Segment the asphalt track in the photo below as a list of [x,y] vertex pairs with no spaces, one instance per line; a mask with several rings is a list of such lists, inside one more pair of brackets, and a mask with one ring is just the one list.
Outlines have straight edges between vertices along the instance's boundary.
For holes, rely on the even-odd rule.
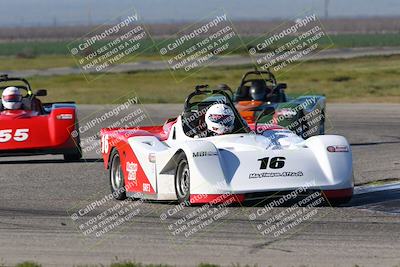
[[[400,190],[397,186],[376,188],[374,192],[370,187],[357,187],[357,196],[345,207],[315,207],[316,214],[284,234],[277,236],[270,234],[262,235],[258,227],[267,219],[261,215],[253,220],[248,219],[263,206],[230,207],[220,209],[224,216],[210,225],[187,237],[171,232],[183,216],[199,211],[200,207],[185,208],[177,214],[161,218],[176,207],[174,203],[143,203],[139,201],[124,202],[124,206],[139,213],[128,221],[97,238],[90,234],[85,236],[79,228],[81,223],[85,223],[117,205],[117,201],[109,200],[75,222],[72,218],[77,211],[109,194],[107,175],[94,148],[91,152],[89,137],[96,133],[101,126],[108,126],[108,120],[95,126],[82,135],[84,148],[88,149],[82,162],[64,163],[61,156],[48,156],[0,158],[0,263],[6,266],[26,260],[33,260],[47,266],[67,266],[87,264],[106,264],[117,261],[134,260],[146,263],[167,263],[182,266],[190,266],[203,262],[208,262],[226,265],[233,263],[254,264],[261,266],[355,266],[394,266],[400,264]],[[360,185],[379,180],[394,181],[400,178],[400,104],[328,104],[328,133],[345,135],[353,146],[355,182]],[[139,105],[148,117],[143,123],[160,123],[165,119],[180,112],[182,105]],[[80,106],[81,126],[113,108],[112,106]],[[285,207],[273,209],[269,216],[285,211]],[[114,121],[125,116],[129,111],[110,119]]]

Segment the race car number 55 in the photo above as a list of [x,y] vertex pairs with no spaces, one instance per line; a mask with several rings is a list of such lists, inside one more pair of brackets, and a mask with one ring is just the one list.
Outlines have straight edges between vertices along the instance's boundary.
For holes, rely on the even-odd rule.
[[7,129],[5,130],[0,130],[0,143],[4,143],[10,141],[12,138],[14,141],[21,142],[25,141],[28,139],[29,135],[29,129],[16,129],[14,133],[12,129]]

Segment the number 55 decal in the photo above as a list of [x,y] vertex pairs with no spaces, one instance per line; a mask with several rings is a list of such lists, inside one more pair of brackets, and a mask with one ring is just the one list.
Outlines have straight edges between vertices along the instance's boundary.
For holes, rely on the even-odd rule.
[[21,142],[25,141],[28,139],[29,135],[29,129],[16,129],[14,134],[12,134],[13,130],[12,129],[8,129],[6,130],[0,130],[0,143],[4,143],[10,141],[12,138],[14,141]]

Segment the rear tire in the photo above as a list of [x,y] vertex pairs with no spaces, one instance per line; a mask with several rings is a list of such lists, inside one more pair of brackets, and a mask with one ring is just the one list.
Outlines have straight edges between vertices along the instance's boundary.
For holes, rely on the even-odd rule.
[[175,174],[175,189],[177,198],[179,203],[185,203],[190,204],[190,171],[188,162],[185,154],[183,153],[178,156],[177,161],[178,163]]
[[120,157],[118,152],[115,148],[111,153],[110,157],[110,161],[109,174],[111,191],[113,195],[114,198],[118,200],[123,200],[127,198],[126,196],[126,192],[124,178],[121,163]]

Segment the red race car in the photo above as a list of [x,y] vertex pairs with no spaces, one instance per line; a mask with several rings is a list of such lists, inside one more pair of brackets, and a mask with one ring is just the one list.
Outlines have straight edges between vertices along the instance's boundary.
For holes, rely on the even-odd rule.
[[36,97],[48,95],[46,90],[39,90],[33,93],[29,82],[25,79],[8,77],[8,75],[0,75],[0,92],[2,97],[0,103],[0,156],[19,156],[47,154],[63,154],[66,161],[78,161],[82,156],[77,119],[77,112],[75,102],[46,103],[44,104]]

